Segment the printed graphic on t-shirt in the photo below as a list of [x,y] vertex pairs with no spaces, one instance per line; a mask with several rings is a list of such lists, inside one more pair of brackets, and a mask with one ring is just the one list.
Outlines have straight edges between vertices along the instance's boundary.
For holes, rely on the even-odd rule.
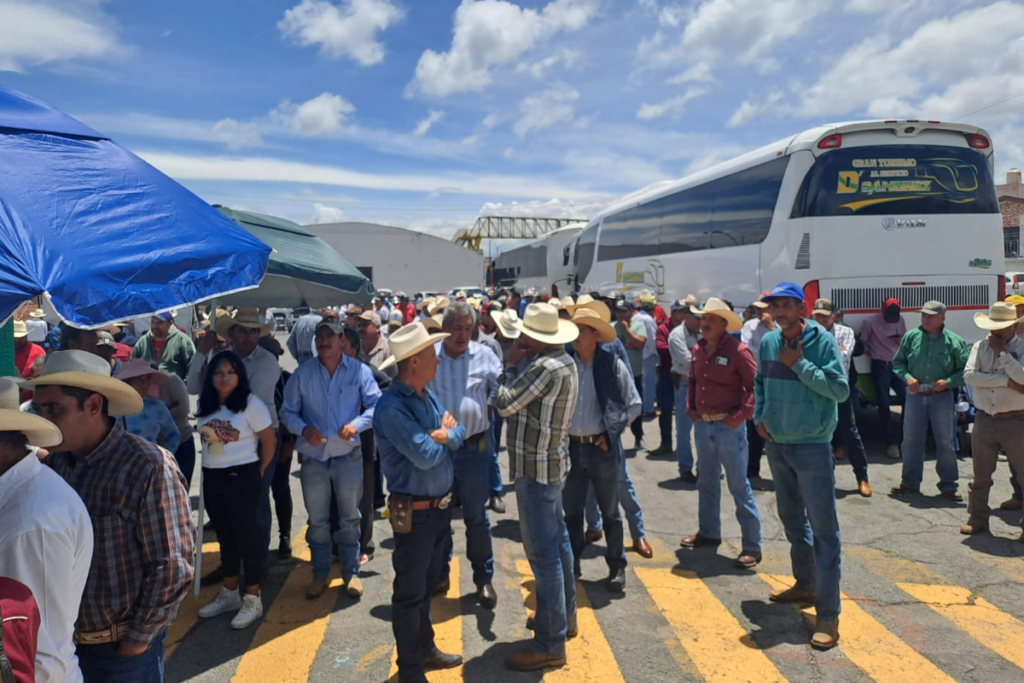
[[201,437],[208,445],[210,454],[215,455],[225,455],[224,444],[238,441],[241,433],[235,428],[229,420],[215,419],[209,421],[199,430]]

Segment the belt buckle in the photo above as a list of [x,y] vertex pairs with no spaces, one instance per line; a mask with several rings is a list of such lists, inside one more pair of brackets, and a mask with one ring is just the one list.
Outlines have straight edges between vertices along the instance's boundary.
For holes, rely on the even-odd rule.
[[438,508],[442,510],[447,509],[451,501],[452,495],[450,492],[440,499],[438,504]]

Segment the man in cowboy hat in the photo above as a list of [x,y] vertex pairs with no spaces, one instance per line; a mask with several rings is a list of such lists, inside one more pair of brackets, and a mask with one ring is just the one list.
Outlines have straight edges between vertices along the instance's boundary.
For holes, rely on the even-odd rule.
[[[657,348],[657,341],[658,324],[655,320],[653,314],[657,301],[655,295],[649,290],[643,290],[639,295],[639,308],[635,310],[633,319],[644,324],[646,334],[645,341],[642,351],[643,369],[642,394],[644,417],[649,418],[655,417],[655,402],[657,394],[659,355]],[[663,444],[652,452],[660,454],[671,453],[671,407],[668,411],[668,423],[669,427],[668,440],[664,439],[665,434],[662,428]],[[662,413],[667,412],[662,408]]]
[[18,410],[19,388],[12,380],[0,379],[0,576],[12,578],[28,586],[36,598],[41,614],[35,662],[36,680],[75,683],[82,681],[73,639],[74,627],[92,559],[93,531],[91,520],[81,499],[60,476],[42,464],[30,447],[52,447],[60,444],[62,436],[57,427],[45,419]]
[[381,394],[369,367],[342,354],[342,337],[345,328],[340,323],[324,321],[318,325],[315,334],[318,360],[299,366],[287,383],[281,415],[287,430],[298,436],[295,448],[303,457],[300,474],[304,500],[309,518],[307,537],[312,555],[313,578],[306,591],[306,598],[316,599],[327,589],[331,563],[330,502],[334,493],[340,527],[333,539],[338,548],[346,594],[354,598],[361,597],[363,590],[359,577],[361,528],[359,507],[363,490],[363,459],[360,434],[371,428],[375,406]]
[[[625,348],[629,360],[629,364],[638,392],[643,396],[643,383],[644,367],[643,363],[644,351],[647,341],[647,330],[644,322],[635,318],[635,305],[631,302],[621,299],[615,305],[615,310],[617,321],[615,327],[618,338]],[[643,439],[643,426],[642,417],[637,417],[630,426],[635,442],[635,449],[646,449]]]
[[[609,570],[608,591],[620,592],[624,589],[626,561],[619,493],[620,465],[624,458],[620,435],[641,412],[642,402],[628,367],[611,352],[600,346],[615,341],[615,332],[607,320],[594,310],[580,306],[571,316],[579,331],[579,336],[572,342],[579,385],[578,396],[569,427],[569,448],[570,468],[563,492],[566,525],[574,557],[574,576],[581,575],[581,557],[586,544],[584,532],[584,514],[588,491],[592,485],[601,512],[603,529],[608,538],[606,560]],[[569,624],[569,633],[575,632],[575,624]]]
[[381,367],[398,366],[398,375],[377,403],[374,420],[381,463],[390,494],[389,504],[394,536],[393,564],[395,575],[392,599],[392,625],[397,647],[400,683],[426,683],[425,670],[457,667],[463,662],[460,655],[443,653],[436,647],[430,616],[430,597],[442,579],[443,564],[451,551],[451,491],[453,483],[453,454],[463,443],[466,431],[443,407],[428,385],[435,377],[438,365],[434,344],[448,337],[447,333],[430,334],[423,325],[408,325],[395,332],[389,340],[393,354]]
[[754,379],[758,366],[746,346],[729,334],[741,329],[743,320],[720,299],[709,298],[700,314],[702,338],[695,346],[689,372],[686,405],[676,407],[679,411],[686,410],[693,421],[700,464],[697,479],[699,498],[698,532],[681,540],[682,547],[718,546],[721,542],[720,503],[721,499],[720,472],[724,469],[729,490],[734,500],[742,537],[741,553],[735,562],[740,568],[751,569],[762,560],[760,520],[746,472],[746,422],[754,413]]
[[[659,425],[661,436],[661,445],[649,455],[662,455],[675,453],[676,449],[672,449],[672,432],[673,410],[676,406],[675,397],[675,387],[671,373],[672,358],[668,340],[671,333],[676,327],[682,326],[687,307],[680,301],[674,301],[671,307],[671,315],[662,323],[658,325],[656,333],[656,344],[658,355],[656,394],[660,410]],[[678,413],[685,413],[684,405],[678,405]],[[689,450],[689,443],[685,446]],[[687,429],[686,436],[690,433]],[[679,436],[683,437],[682,431]]]
[[31,377],[33,365],[38,358],[46,355],[45,350],[40,346],[28,340],[29,332],[25,322],[15,320],[13,326],[13,332],[15,352],[15,365],[21,377],[26,379]]
[[[1011,465],[1010,468],[1010,480],[1013,492],[1012,496],[1008,499],[1000,504],[1000,509],[1014,511],[1021,510],[1024,506],[1024,490],[1018,482],[1016,469]],[[1024,340],[1024,296],[1018,295],[1010,295],[1004,299],[1004,302],[1014,306],[1019,321],[1015,327],[1016,336]]]
[[701,319],[697,314],[696,301],[694,297],[690,296],[684,299],[673,302],[671,308],[673,321],[678,313],[682,315],[681,323],[674,326],[668,334],[667,343],[670,360],[669,370],[674,393],[673,401],[676,411],[676,458],[680,480],[690,484],[696,484],[696,477],[693,472],[694,464],[692,438],[693,422],[688,413],[686,403],[689,386],[689,377],[693,351],[700,338],[700,327]]
[[902,482],[890,490],[895,495],[919,493],[922,480],[927,434],[929,425],[934,436],[936,451],[936,470],[940,479],[938,487],[943,497],[956,501],[963,500],[958,488],[959,471],[953,445],[955,417],[955,408],[952,388],[964,386],[963,372],[970,352],[963,338],[944,326],[946,307],[942,302],[929,301],[921,308],[921,326],[905,334],[893,361],[893,373],[906,384],[908,394],[903,408],[904,428],[902,452],[903,458]]
[[[489,349],[471,339],[476,323],[475,311],[465,302],[456,302],[449,305],[443,316],[442,329],[448,335],[434,347],[439,361],[438,373],[429,386],[443,406],[467,432],[462,447],[453,452],[454,479],[453,492],[461,502],[466,526],[467,554],[473,568],[473,580],[477,590],[477,600],[485,608],[492,609],[496,606],[497,596],[492,585],[494,565],[490,525],[486,510],[491,492],[490,472],[494,459],[493,433],[489,409],[494,400],[501,363]],[[448,569],[447,561],[441,584],[447,583]]]
[[[281,370],[276,356],[258,343],[260,338],[270,333],[272,325],[261,321],[258,309],[254,307],[243,307],[236,310],[232,316],[223,315],[217,316],[214,324],[216,335],[208,334],[201,339],[199,347],[188,369],[187,386],[189,394],[198,395],[202,390],[204,371],[208,361],[213,355],[218,335],[228,340],[230,349],[241,358],[247,373],[251,391],[268,407],[275,407],[275,391],[281,375]],[[264,471],[257,520],[257,537],[266,562],[271,536],[272,515],[270,500],[270,491],[277,465],[277,456]],[[271,424],[275,431],[279,428],[278,411],[270,409]]]
[[45,319],[46,315],[44,311],[40,308],[36,308],[30,312],[28,316],[24,321],[28,329],[28,337],[29,341],[40,344],[44,343],[49,330],[49,325]]
[[92,354],[74,350],[52,353],[41,375],[22,386],[34,390],[33,408],[61,430],[63,440],[45,462],[80,495],[93,522],[95,550],[76,625],[77,654],[85,683],[106,683],[112,680],[162,680],[165,629],[172,623],[192,581],[196,532],[184,479],[171,453],[125,431],[117,417],[136,414],[142,409],[142,397],[128,385],[111,377],[109,363]]
[[167,311],[151,317],[150,330],[137,341],[132,350],[131,358],[139,358],[158,365],[160,371],[170,374],[175,374],[185,381],[196,350],[190,337],[182,332],[175,326],[173,314]]
[[[886,456],[897,461],[901,456],[900,446],[904,430],[895,431],[891,429],[890,389],[894,392],[900,405],[906,405],[906,383],[894,372],[893,361],[906,331],[906,324],[901,314],[900,302],[895,298],[885,299],[879,312],[867,317],[862,323],[860,328],[861,340],[866,354],[871,357],[871,374],[878,406],[878,416],[882,432],[887,444]],[[901,415],[901,423],[905,420],[906,415],[904,411]]]
[[[1024,484],[1024,442],[1021,438],[1024,425],[1024,341],[1014,332],[1019,319],[1012,303],[998,302],[991,305],[989,314],[979,312],[974,315],[975,325],[990,334],[973,345],[964,370],[964,382],[974,388],[974,400],[977,414],[972,433],[973,478],[968,485],[968,522],[960,527],[961,533],[968,535],[988,531],[990,511],[988,497],[1000,450],[1006,453],[1007,459],[1016,475],[1018,486]],[[1024,531],[1018,539],[1024,543]]]
[[791,545],[791,562],[796,584],[790,589],[772,591],[770,599],[777,602],[815,603],[817,618],[811,646],[828,650],[838,642],[838,621],[840,610],[840,533],[836,510],[834,470],[830,441],[838,422],[837,405],[849,396],[848,380],[836,339],[815,322],[803,318],[804,292],[797,284],[785,282],[776,286],[766,298],[778,328],[762,337],[755,386],[754,422],[766,444],[768,460],[775,486],[778,512]]
[[[371,311],[366,311],[357,316],[357,323],[356,327],[361,341],[361,349],[367,362],[375,368],[379,368],[391,354],[387,340],[381,333],[381,320],[377,314]],[[392,367],[384,371],[389,377],[394,377],[396,370]]]
[[399,302],[395,309],[402,312],[403,318],[403,325],[408,325],[415,321],[416,317],[416,310],[410,301],[408,295],[400,291],[395,295]]
[[[561,493],[569,469],[568,452],[568,432],[578,393],[578,381],[574,362],[565,351],[565,345],[575,340],[580,331],[572,322],[559,319],[557,309],[546,303],[528,305],[523,320],[513,324],[521,335],[511,352],[499,381],[496,408],[508,421],[509,474],[514,483],[525,550],[536,580],[537,608],[532,642],[506,656],[506,665],[515,670],[529,671],[564,665],[567,628],[574,624],[576,607],[572,552],[565,524]],[[518,366],[528,353],[536,356],[521,374]]]

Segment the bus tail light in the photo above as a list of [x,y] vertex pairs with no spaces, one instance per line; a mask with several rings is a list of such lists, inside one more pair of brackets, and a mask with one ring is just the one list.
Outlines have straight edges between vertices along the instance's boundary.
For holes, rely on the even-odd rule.
[[986,149],[990,147],[990,142],[988,138],[979,134],[966,134],[966,138],[969,146],[976,149]]
[[[997,294],[998,300],[1002,301],[1007,297],[1006,286],[1006,279],[1004,275],[998,276],[997,290]],[[1014,279],[1014,284],[1016,287],[1017,281],[1017,277],[1015,274]]]
[[803,315],[810,318],[814,302],[819,298],[820,290],[818,281],[811,281],[804,285],[804,311]]
[[818,148],[823,150],[836,149],[840,148],[842,144],[842,134],[834,134],[829,136],[828,136],[819,141]]

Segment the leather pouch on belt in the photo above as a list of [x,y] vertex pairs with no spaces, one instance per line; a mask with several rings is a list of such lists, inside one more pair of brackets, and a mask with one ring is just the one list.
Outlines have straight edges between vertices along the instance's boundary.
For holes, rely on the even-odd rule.
[[395,534],[407,534],[412,532],[413,523],[412,496],[408,495],[394,494],[389,495],[389,508],[391,513],[389,519],[390,523]]

